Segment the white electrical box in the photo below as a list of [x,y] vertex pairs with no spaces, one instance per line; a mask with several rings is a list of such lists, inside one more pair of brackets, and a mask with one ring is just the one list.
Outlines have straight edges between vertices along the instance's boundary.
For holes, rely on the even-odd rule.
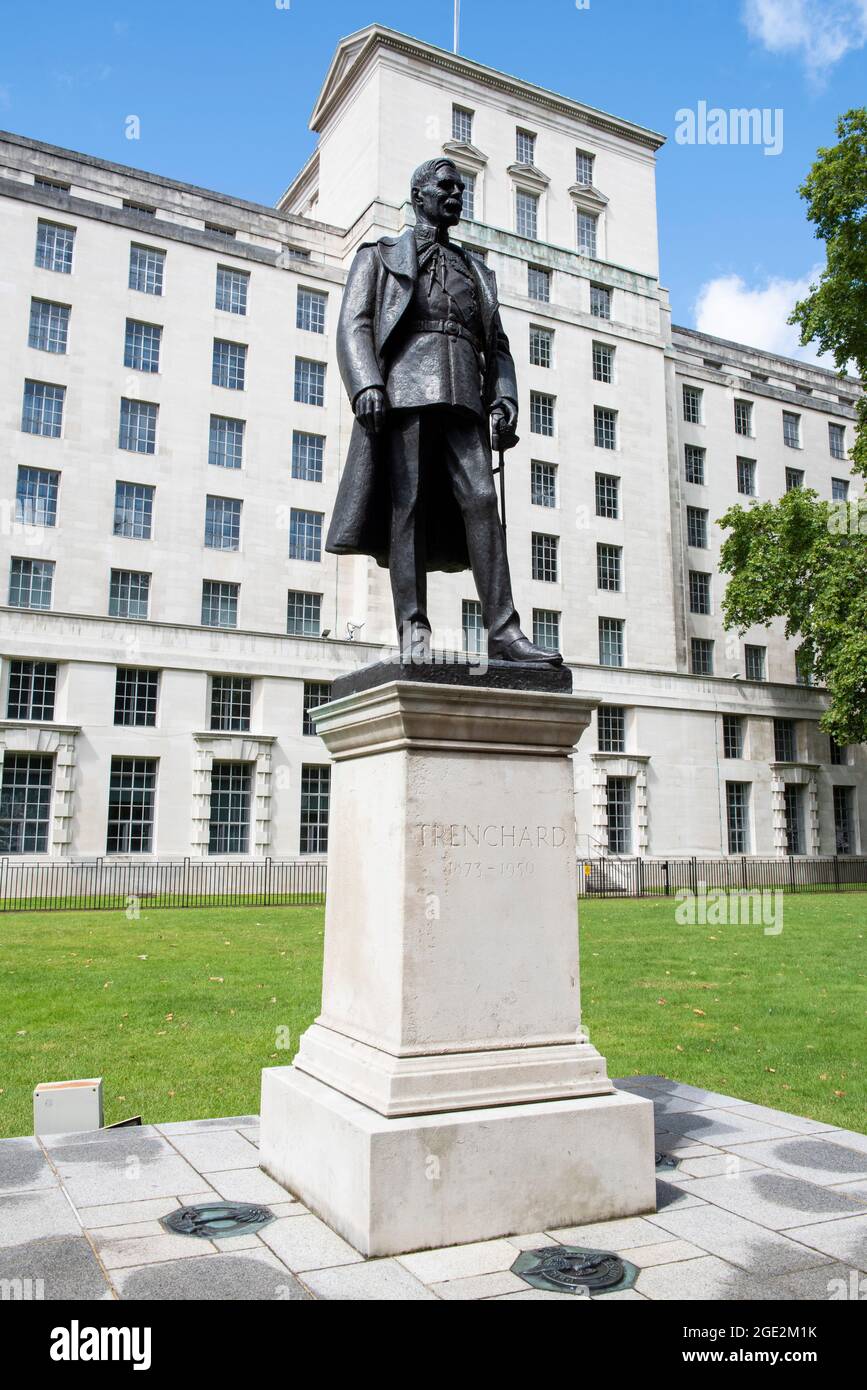
[[40,1135],[83,1131],[103,1128],[103,1109],[102,1078],[74,1080],[38,1084],[33,1092],[34,1114],[34,1135]]

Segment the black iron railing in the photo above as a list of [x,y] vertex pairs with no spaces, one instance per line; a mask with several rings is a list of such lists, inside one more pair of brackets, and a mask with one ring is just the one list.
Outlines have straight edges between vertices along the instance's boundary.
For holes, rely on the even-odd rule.
[[578,860],[579,894],[588,897],[650,897],[671,896],[684,891],[698,894],[705,890],[811,892],[837,892],[867,890],[867,858],[850,856],[820,857],[781,857],[769,859],[742,857],[706,860],[693,857],[662,859],[600,856]]

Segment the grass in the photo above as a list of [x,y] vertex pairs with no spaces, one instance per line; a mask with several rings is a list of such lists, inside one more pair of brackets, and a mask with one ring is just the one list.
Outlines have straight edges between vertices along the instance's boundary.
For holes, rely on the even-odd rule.
[[[259,1069],[291,1059],[300,1034],[319,1010],[323,909],[296,907],[145,911],[132,922],[121,912],[21,913],[0,917],[0,992],[4,1049],[0,1076],[0,1135],[32,1133],[32,1090],[37,1081],[103,1075],[107,1123],[140,1112],[146,1122],[254,1112],[259,1106]],[[759,926],[680,926],[671,900],[594,900],[581,904],[583,1019],[613,1076],[655,1072],[846,1127],[865,1129],[865,941],[867,895],[786,897],[783,933],[766,937]]]

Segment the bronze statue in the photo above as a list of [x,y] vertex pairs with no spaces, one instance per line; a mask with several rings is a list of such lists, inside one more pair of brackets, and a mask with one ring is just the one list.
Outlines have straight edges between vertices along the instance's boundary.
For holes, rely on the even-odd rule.
[[500,318],[495,277],[481,259],[450,243],[448,231],[462,215],[464,183],[452,161],[443,157],[424,162],[412,176],[411,195],[417,226],[359,248],[347,280],[338,327],[338,362],[355,416],[351,443],[326,543],[328,552],[368,554],[389,569],[401,652],[429,651],[430,627],[426,609],[427,571],[472,569],[482,608],[490,658],[561,665],[560,653],[537,647],[522,631],[512,597],[504,531],[498,514],[491,447],[504,450],[517,444],[518,403],[515,368]]

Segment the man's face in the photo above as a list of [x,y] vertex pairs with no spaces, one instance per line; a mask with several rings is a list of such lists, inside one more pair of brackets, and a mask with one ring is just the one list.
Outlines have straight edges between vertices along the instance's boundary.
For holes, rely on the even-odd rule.
[[462,215],[464,184],[457,171],[453,166],[444,165],[438,169],[436,175],[416,191],[414,201],[417,212],[422,214],[427,221],[434,225],[447,227],[457,225]]

